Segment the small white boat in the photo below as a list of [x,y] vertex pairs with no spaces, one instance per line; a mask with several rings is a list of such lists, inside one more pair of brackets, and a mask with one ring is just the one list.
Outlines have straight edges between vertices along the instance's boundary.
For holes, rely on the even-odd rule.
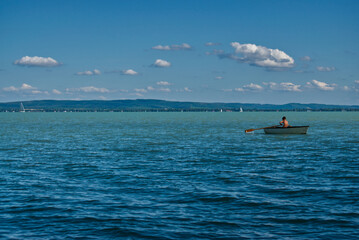
[[264,128],[264,132],[267,134],[306,134],[309,127],[310,126],[294,126],[285,128],[281,127],[276,127]]

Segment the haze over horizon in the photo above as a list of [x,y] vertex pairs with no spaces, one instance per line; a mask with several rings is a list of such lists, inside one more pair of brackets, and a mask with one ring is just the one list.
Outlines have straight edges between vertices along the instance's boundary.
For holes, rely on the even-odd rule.
[[287,1],[283,0],[275,1],[125,1],[4,1],[0,2],[0,102],[50,99],[67,100],[159,99],[173,101],[264,103],[274,104],[301,103],[312,103],[346,105],[359,105],[359,99],[359,2],[354,0],[342,1]]

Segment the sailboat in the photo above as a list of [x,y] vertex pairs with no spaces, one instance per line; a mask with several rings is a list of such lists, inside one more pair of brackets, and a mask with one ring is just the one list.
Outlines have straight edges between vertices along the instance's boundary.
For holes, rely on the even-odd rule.
[[240,108],[240,112],[243,112],[243,110],[244,109]]
[[23,103],[20,103],[20,112],[25,112],[25,109]]

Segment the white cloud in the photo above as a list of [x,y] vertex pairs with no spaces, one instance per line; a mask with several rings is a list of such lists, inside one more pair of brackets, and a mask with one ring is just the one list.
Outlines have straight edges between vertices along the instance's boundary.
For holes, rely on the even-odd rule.
[[11,87],[7,87],[3,88],[3,91],[10,92],[14,92],[19,91],[19,89],[13,86],[9,86]]
[[166,46],[161,45],[157,45],[157,46],[152,47],[152,49],[157,50],[171,50],[170,46],[166,45]]
[[171,63],[165,60],[159,59],[157,59],[153,65],[156,67],[170,67],[171,65]]
[[20,86],[22,87],[17,88],[13,86],[3,88],[3,90],[7,92],[11,92],[24,91],[35,90],[36,88],[31,86],[31,85],[24,83]]
[[[239,92],[243,92],[246,91],[242,88],[236,88],[234,90]],[[228,92],[232,91],[230,89],[226,89],[227,93]]]
[[235,88],[235,91],[243,92],[246,91],[262,91],[263,89],[263,87],[257,84],[251,83],[247,85],[242,86],[244,87],[239,88]]
[[7,87],[3,88],[3,91],[8,92],[13,92],[15,93],[28,95],[35,94],[44,94],[49,95],[49,92],[47,91],[38,90],[37,88],[25,83],[24,83],[18,88],[14,86]]
[[97,75],[101,74],[101,73],[98,69],[94,69],[93,72],[96,76]]
[[54,59],[50,57],[44,58],[46,57],[40,57],[36,56],[32,57],[28,56],[25,56],[20,59],[15,61],[14,64],[16,65],[34,67],[53,67],[61,65],[59,62]]
[[91,92],[95,92],[106,93],[111,92],[108,89],[104,88],[99,88],[92,86],[87,86],[89,87],[84,87],[80,88],[81,91],[89,93]]
[[336,70],[336,68],[334,67],[330,67],[318,66],[317,69],[318,71],[323,72],[330,72]]
[[123,70],[121,73],[124,75],[136,75],[139,73],[135,71],[132,69],[126,69],[128,70]]
[[52,93],[59,95],[62,94],[61,91],[57,90],[58,89],[54,89],[53,88]]
[[77,72],[76,75],[93,75],[93,72],[91,71],[86,71],[82,72]]
[[159,45],[152,47],[152,49],[157,50],[162,50],[166,51],[173,50],[189,50],[193,48],[188,44],[187,43],[183,43],[179,45],[175,44],[168,46],[170,45]]
[[138,93],[147,93],[147,90],[142,88],[143,89],[139,89],[137,88],[133,90]]
[[46,91],[35,90],[31,90],[31,93],[34,94],[44,94],[48,95],[48,92]]
[[174,45],[170,46],[173,48],[171,49],[178,50],[190,50],[192,48],[189,44],[185,43],[180,44],[182,45]]
[[92,86],[85,86],[87,87],[75,88],[68,88],[67,87],[66,92],[77,92],[94,93],[106,93],[110,92],[108,89],[104,88],[99,88]]
[[22,90],[27,90],[36,89],[36,88],[31,86],[31,85],[25,83],[24,82],[20,88]]
[[184,89],[185,92],[192,92],[192,90],[190,88],[186,87]]
[[288,55],[284,52],[278,49],[272,49],[262,46],[258,46],[254,44],[241,44],[237,42],[232,42],[231,45],[235,50],[235,52],[242,55],[241,59],[236,56],[227,56],[230,58],[237,60],[241,62],[245,62],[256,66],[268,68],[290,68],[294,66],[294,59]]
[[85,76],[99,75],[102,73],[97,69],[92,70],[94,71],[90,71],[78,72],[75,74],[80,76],[82,75]]
[[270,87],[269,88],[269,89],[279,91],[284,91],[297,92],[301,92],[302,90],[300,89],[301,85],[297,85],[293,83],[287,82],[283,82],[278,84],[273,82],[268,82],[270,83],[264,82],[263,84]]
[[155,84],[162,86],[168,86],[172,84],[166,81],[160,81]]
[[167,88],[159,88],[158,91],[163,92],[171,92],[171,89]]
[[306,86],[310,88],[315,88],[325,91],[333,91],[337,85],[335,84],[330,84],[323,82],[322,82],[315,80],[310,81],[312,82],[308,82],[307,81]]
[[136,88],[132,90],[136,93],[140,93],[142,97],[142,94],[147,93],[151,91],[162,92],[171,92],[172,90],[170,88],[166,87],[155,88],[151,86],[149,86],[145,88]]
[[220,80],[224,78],[225,77],[220,76],[216,76],[215,79]]
[[205,43],[205,46],[217,46],[222,44],[220,43],[209,42]]

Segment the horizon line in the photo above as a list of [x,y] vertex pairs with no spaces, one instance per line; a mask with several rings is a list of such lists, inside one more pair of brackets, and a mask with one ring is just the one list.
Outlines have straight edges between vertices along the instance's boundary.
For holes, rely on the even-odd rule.
[[151,99],[151,98],[147,99],[143,99],[139,98],[140,99],[111,99],[113,100],[105,99],[84,99],[80,100],[76,99],[72,100],[66,99],[50,99],[32,100],[14,101],[0,102],[0,104],[17,103],[27,102],[42,101],[74,101],[78,102],[83,101],[100,101],[104,102],[117,101],[137,101],[141,100],[150,101],[150,100],[154,101],[175,102],[179,102],[184,103],[188,102],[193,103],[197,103],[216,104],[220,103],[227,104],[248,104],[269,105],[274,105],[279,106],[291,104],[313,105],[324,105],[329,106],[327,105],[344,106],[352,106],[359,107],[359,105],[341,104],[335,104],[315,103],[310,103],[290,102],[281,104],[269,103],[255,103],[235,102],[215,102],[195,101],[187,101],[173,100],[155,99]]

